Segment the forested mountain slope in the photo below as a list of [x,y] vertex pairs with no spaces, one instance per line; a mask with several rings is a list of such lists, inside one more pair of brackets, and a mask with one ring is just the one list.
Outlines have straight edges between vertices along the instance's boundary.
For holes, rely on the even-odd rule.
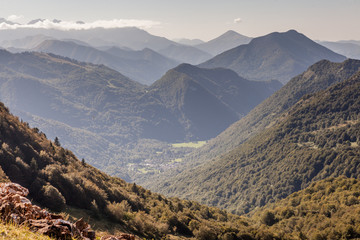
[[20,122],[18,118],[10,114],[8,109],[0,102],[0,180],[16,182],[29,189],[29,197],[43,206],[55,211],[60,211],[70,207],[87,216],[90,222],[101,222],[104,228],[100,231],[123,231],[133,233],[140,237],[160,239],[167,236],[173,239],[181,239],[195,237],[199,239],[222,239],[227,235],[235,236],[235,239],[242,239],[242,236],[246,236],[250,239],[259,239],[263,236],[271,237],[272,233],[266,231],[260,232],[255,229],[251,220],[241,217],[232,215],[222,210],[205,206],[192,201],[181,200],[176,198],[168,199],[159,194],[153,193],[135,184],[126,183],[122,179],[111,177],[82,161],[78,160],[71,151],[61,147],[57,141],[49,141],[38,128],[30,128],[26,122]]
[[312,96],[307,94],[295,105],[268,128],[253,137],[227,154],[211,162],[180,174],[170,182],[160,185],[158,189],[164,189],[163,193],[194,199],[207,204],[222,207],[236,213],[245,213],[257,206],[262,206],[274,200],[283,198],[294,192],[304,188],[314,181],[323,179],[327,177],[343,175],[350,177],[358,177],[360,173],[358,167],[360,156],[359,138],[360,134],[360,92],[360,72],[357,72],[354,76]]
[[270,231],[276,233],[283,239],[356,239],[360,237],[360,211],[359,213],[360,203],[359,198],[360,184],[359,179],[348,178],[342,176],[337,178],[329,178],[315,182],[305,189],[292,194],[285,199],[268,205],[261,209],[258,209],[251,213],[253,219],[257,219],[261,222],[269,226]]
[[[232,123],[244,116],[261,101],[281,87],[281,83],[276,81],[262,82],[249,81],[239,76],[231,70],[218,68],[216,69],[204,69],[193,66],[189,64],[182,64],[177,67],[169,71],[159,80],[152,85],[148,90],[147,95],[159,99],[176,117],[181,123],[186,131],[187,140],[205,140],[215,136],[225,129]],[[166,135],[171,133],[164,131],[163,126],[159,126],[159,129],[151,129],[154,131],[153,135],[158,134]]]
[[[172,182],[174,177],[182,171],[191,171],[196,166],[204,164],[209,164],[211,160],[228,152],[240,145],[251,137],[274,124],[279,116],[295,104],[303,95],[314,93],[318,91],[323,90],[333,84],[343,81],[347,79],[360,70],[360,61],[350,59],[340,63],[335,63],[324,60],[317,63],[308,68],[304,73],[296,77],[291,80],[279,90],[272,95],[257,106],[244,117],[233,124],[215,138],[209,140],[207,144],[186,156],[182,166],[178,167],[176,170],[172,170],[165,172],[154,178],[149,178],[141,183],[150,188],[155,187],[160,183],[165,181]],[[162,188],[154,190],[161,191],[166,191]]]

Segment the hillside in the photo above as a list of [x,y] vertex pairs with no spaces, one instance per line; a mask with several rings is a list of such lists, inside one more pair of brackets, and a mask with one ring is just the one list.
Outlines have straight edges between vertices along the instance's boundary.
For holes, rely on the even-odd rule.
[[240,45],[247,44],[251,41],[251,38],[240,34],[234,31],[230,30],[220,36],[207,42],[196,45],[194,46],[197,48],[201,50],[209,53],[215,56],[223,52],[236,47]]
[[67,57],[80,61],[98,64],[103,64],[113,69],[142,84],[150,85],[157,80],[168,70],[179,64],[176,61],[165,57],[149,49],[145,49],[140,51],[123,50],[119,48],[113,47],[105,51],[102,51],[92,47],[78,44],[74,42],[54,40],[47,40],[30,50],[39,52],[52,53],[60,56]]
[[[230,239],[240,240],[245,239],[253,240],[268,239],[296,239],[300,236],[307,237],[311,239],[326,238],[339,239],[343,237],[348,239],[360,237],[359,220],[359,198],[360,185],[358,180],[343,177],[326,179],[322,181],[313,183],[305,189],[295,193],[280,202],[268,205],[251,213],[251,218],[235,216],[216,208],[204,206],[192,201],[181,200],[176,198],[167,199],[163,196],[149,191],[135,184],[129,184],[118,178],[111,177],[90,166],[85,161],[80,161],[68,150],[62,148],[57,143],[47,140],[44,134],[35,128],[29,128],[27,123],[20,122],[18,118],[10,114],[8,109],[0,102],[0,136],[1,146],[0,177],[1,181],[13,181],[21,184],[29,189],[31,198],[38,203],[55,211],[64,210],[68,217],[77,219],[84,217],[103,235],[121,231],[134,234],[141,238],[155,238],[215,240]],[[33,234],[25,227],[1,223],[0,227],[3,237],[15,239],[50,239],[37,234]]]
[[0,104],[0,135],[1,147],[0,154],[1,158],[0,165],[1,169],[0,174],[2,178],[7,177],[12,181],[20,184],[30,190],[30,198],[53,211],[69,210],[80,213],[80,217],[86,215],[91,222],[101,223],[99,227],[106,231],[123,231],[132,233],[144,238],[154,238],[158,239],[168,236],[177,239],[189,238],[194,236],[198,239],[222,239],[227,235],[238,236],[237,240],[244,236],[248,236],[248,239],[259,239],[263,236],[272,237],[271,233],[264,231],[261,236],[257,236],[260,232],[256,231],[251,220],[229,214],[225,211],[204,206],[192,201],[181,200],[176,198],[168,199],[160,195],[149,191],[141,187],[107,175],[89,165],[84,161],[80,161],[68,150],[64,149],[56,142],[49,141],[42,132],[35,128],[29,128],[27,123],[20,122],[18,118],[10,114],[7,108]]
[[193,151],[184,158],[182,165],[177,167],[176,170],[171,170],[149,178],[141,179],[140,183],[148,188],[163,192],[165,188],[157,189],[158,184],[166,181],[171,182],[175,181],[175,176],[184,170],[188,174],[195,167],[204,164],[208,164],[213,159],[219,157],[237,147],[253,136],[274,124],[278,118],[305,95],[317,92],[349,78],[358,71],[360,71],[360,61],[350,59],[340,63],[333,63],[326,60],[323,60],[311,66],[302,74],[292,79],[278,91],[258,105],[245,116],[241,119],[230,126],[216,137],[210,140],[202,147]]
[[344,56],[335,53],[311,40],[304,35],[293,30],[282,33],[275,32],[264,36],[252,39],[249,44],[239,46],[222,53],[206,62],[199,65],[201,67],[207,68],[222,67],[232,69],[240,75],[250,80],[262,80],[260,81],[275,79],[285,83],[290,79],[306,70],[311,65],[323,59],[338,62],[345,60]]
[[360,124],[359,119],[360,99],[358,90],[360,86],[360,72],[357,72],[354,76],[312,96],[307,94],[294,106],[269,127],[230,152],[208,164],[201,165],[196,168],[180,174],[169,182],[165,182],[157,188],[167,195],[176,195],[185,198],[197,200],[203,203],[224,208],[236,213],[245,213],[257,206],[262,206],[267,203],[284,197],[307,186],[313,181],[343,175],[350,177],[358,177],[360,173],[357,167],[360,158],[359,135]]
[[[192,139],[205,140],[215,136],[241,117],[245,115],[260,102],[275,91],[280,88],[281,84],[277,81],[267,82],[257,82],[249,81],[239,76],[233,71],[226,69],[203,69],[187,64],[182,64],[166,73],[163,77],[151,86],[147,94],[155,97],[161,100],[166,107],[178,118],[186,131],[186,135],[188,139]],[[167,134],[160,129],[154,129],[160,134]]]
[[358,179],[348,178],[342,176],[337,178],[328,178],[324,180],[312,183],[309,187],[298,192],[294,193],[285,199],[273,204],[270,204],[261,209],[258,209],[253,212],[253,219],[257,219],[261,222],[270,226],[269,230],[276,233],[284,239],[356,239],[360,237],[359,206],[359,195],[360,185]]

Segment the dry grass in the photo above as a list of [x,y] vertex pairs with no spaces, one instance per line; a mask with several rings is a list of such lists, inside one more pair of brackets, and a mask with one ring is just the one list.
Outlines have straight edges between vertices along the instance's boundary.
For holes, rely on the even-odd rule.
[[49,240],[53,239],[49,237],[38,233],[34,233],[30,231],[27,227],[23,226],[19,226],[14,224],[6,224],[2,222],[0,222],[0,240],[10,240],[8,239],[17,240],[26,240],[30,239],[35,240]]

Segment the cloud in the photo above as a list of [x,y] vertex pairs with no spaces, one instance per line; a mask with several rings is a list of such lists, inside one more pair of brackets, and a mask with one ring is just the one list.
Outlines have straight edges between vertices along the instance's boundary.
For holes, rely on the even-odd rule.
[[236,24],[243,22],[242,21],[242,19],[240,18],[236,18],[236,20],[235,18],[233,22]]
[[23,18],[25,16],[19,15],[12,15],[8,16],[6,20],[11,21],[15,21]]
[[87,23],[79,21],[78,22],[68,21],[62,21],[56,20],[52,21],[47,19],[43,19],[35,21],[31,24],[26,24],[12,25],[5,23],[0,23],[0,29],[7,29],[30,28],[48,29],[67,30],[84,30],[96,28],[113,28],[132,27],[136,27],[144,29],[151,28],[161,25],[162,23],[150,20],[128,19],[99,20],[92,22]]

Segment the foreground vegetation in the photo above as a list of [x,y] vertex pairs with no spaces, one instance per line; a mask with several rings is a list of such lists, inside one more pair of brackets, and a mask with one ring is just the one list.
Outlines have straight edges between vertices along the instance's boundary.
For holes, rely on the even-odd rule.
[[40,234],[31,232],[28,228],[24,226],[20,226],[13,224],[0,222],[0,239],[4,240],[8,239],[19,240],[30,240],[28,239],[37,240],[51,240],[51,238],[47,236]]
[[301,191],[294,193],[285,199],[255,211],[251,213],[255,219],[268,226],[268,230],[277,234],[277,236],[283,239],[314,239],[318,240],[323,239],[360,239],[360,180],[352,178],[339,177],[337,178],[330,178],[317,182],[312,183],[309,187]]
[[[359,222],[360,182],[355,179],[348,179],[344,177],[332,178],[313,184],[306,189],[294,194],[280,202],[251,212],[251,218],[233,215],[217,208],[204,206],[193,201],[182,200],[175,198],[170,199],[149,191],[135,184],[130,184],[118,178],[111,177],[78,159],[69,151],[61,147],[58,141],[53,142],[46,139],[45,135],[37,129],[30,129],[26,123],[21,123],[16,117],[12,116],[4,106],[0,106],[0,137],[1,141],[0,160],[1,169],[0,173],[1,181],[14,181],[30,189],[30,197],[36,202],[55,211],[64,211],[72,218],[85,217],[99,233],[98,237],[107,233],[130,232],[147,239],[159,239],[163,238],[174,239],[194,238],[207,240],[250,239],[352,239],[360,236]],[[0,225],[5,229],[1,234],[12,239],[49,239],[31,233],[25,228],[20,228],[9,225]]]
[[1,145],[0,154],[1,176],[14,182],[19,183],[30,190],[30,198],[53,211],[64,211],[68,205],[87,212],[88,216],[92,219],[111,222],[113,230],[120,229],[147,238],[153,238],[158,239],[169,235],[181,237],[196,237],[200,239],[209,239],[208,235],[218,238],[230,233],[234,235],[250,234],[252,238],[256,237],[248,220],[238,216],[232,215],[222,210],[201,205],[193,201],[180,200],[176,198],[168,199],[158,194],[153,193],[135,184],[127,183],[121,179],[109,176],[89,165],[84,161],[80,161],[68,150],[61,147],[59,141],[51,142],[37,129],[28,127],[27,123],[21,122],[9,112],[2,104],[0,110],[0,133]]

